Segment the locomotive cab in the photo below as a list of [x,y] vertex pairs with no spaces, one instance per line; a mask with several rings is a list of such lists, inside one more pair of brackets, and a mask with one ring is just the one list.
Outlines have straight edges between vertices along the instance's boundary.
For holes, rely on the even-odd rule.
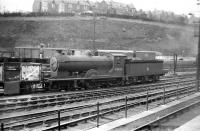
[[125,61],[127,57],[126,55],[120,54],[112,54],[113,58],[113,67],[111,72],[112,76],[121,76],[119,77],[124,76]]

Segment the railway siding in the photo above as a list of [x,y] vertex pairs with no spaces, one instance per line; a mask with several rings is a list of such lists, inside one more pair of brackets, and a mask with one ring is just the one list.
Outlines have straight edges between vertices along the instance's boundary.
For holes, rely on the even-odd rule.
[[[14,102],[12,98],[3,102],[7,103],[2,111],[8,110],[12,111],[13,108],[17,112],[14,116],[13,112],[5,113],[0,120],[4,123],[6,129],[10,128],[11,129],[19,128],[21,129],[26,128],[30,128],[35,127],[40,125],[48,130],[48,126],[51,130],[55,123],[55,128],[57,127],[56,123],[57,119],[57,113],[59,109],[62,113],[61,117],[61,121],[62,127],[69,126],[73,123],[79,124],[76,122],[82,121],[86,121],[90,119],[94,119],[97,117],[96,104],[97,101],[101,100],[100,107],[101,105],[100,114],[103,117],[104,114],[109,114],[113,112],[118,112],[124,109],[125,96],[128,96],[128,100],[130,103],[126,106],[131,107],[136,107],[141,105],[145,105],[147,101],[146,98],[146,92],[148,88],[148,92],[149,97],[148,102],[152,103],[155,101],[159,100],[163,101],[163,90],[165,87],[165,98],[170,98],[169,101],[175,98],[176,100],[176,95],[179,94],[181,95],[182,93],[187,94],[194,92],[193,87],[194,80],[190,78],[188,81],[188,79],[183,81],[177,80],[170,82],[165,86],[166,82],[164,83],[145,85],[141,85],[144,89],[138,92],[134,88],[130,87],[124,87],[111,89],[99,90],[92,91],[92,92],[88,91],[84,93],[66,94],[49,96],[44,100],[47,102],[40,102],[39,103],[40,99],[35,99],[35,97],[31,98],[29,96],[29,100],[24,101],[21,103],[31,103],[21,107],[18,104],[21,104],[20,101]],[[76,102],[68,103],[69,97],[72,101],[77,100]],[[80,101],[82,106],[77,106],[77,102]],[[115,96],[115,99],[110,100],[111,96]],[[17,106],[10,107],[10,105],[16,104],[17,102]],[[81,101],[80,98],[84,97],[85,100]],[[46,107],[47,106],[51,107],[51,110]],[[61,101],[57,100],[58,99],[62,99]],[[61,102],[64,104],[58,104]],[[11,115],[13,117],[7,117]],[[62,101],[64,99],[65,97],[65,101]],[[148,107],[151,108],[152,105]],[[179,88],[175,87],[179,86]],[[35,106],[35,102],[37,103]],[[114,94],[110,93],[113,92]],[[31,108],[31,110],[28,109]]]
[[[17,114],[15,113],[9,115],[9,116],[6,114],[2,115],[2,118],[1,116],[0,120],[10,118],[11,115],[12,117],[12,118],[23,115],[23,116],[28,115],[33,115],[37,113],[39,114],[40,113],[42,114],[48,112],[48,113],[52,112],[56,112],[57,110],[70,111],[75,109],[75,108],[79,109],[81,108],[92,107],[96,106],[97,101],[100,101],[98,100],[92,100],[94,101],[90,101],[90,104],[84,103],[86,104],[81,104],[81,102],[79,106],[77,106],[76,102],[75,104],[67,105],[60,107],[59,105],[59,101],[58,103],[52,102],[46,104],[48,105],[44,106],[44,104],[38,105],[37,106],[39,107],[35,107],[35,110],[29,110],[29,109],[30,108],[34,108],[33,106],[25,107],[21,107],[14,110],[17,111],[18,109],[18,113]],[[120,96],[111,100],[107,99],[103,99],[100,97],[98,98],[101,98],[101,103],[104,104],[109,104],[121,101],[124,101],[125,96],[127,96],[127,95],[123,95],[121,94]],[[130,100],[137,100],[142,98],[146,100],[146,92],[136,94],[132,94],[128,95],[129,99]],[[160,89],[155,92],[149,91],[149,97],[153,97],[151,96],[157,97],[157,95],[161,95],[162,97],[163,91],[164,90]],[[170,93],[174,91],[174,89],[167,89],[166,92],[166,97],[168,92]],[[182,88],[179,88],[179,91],[183,90],[183,91],[187,89],[188,88],[183,86]],[[43,108],[49,106],[52,104],[55,104],[55,106],[50,108]],[[6,111],[7,110],[3,111],[6,112]],[[23,112],[26,111],[26,113]],[[189,84],[188,87],[190,86]],[[29,108],[27,109],[24,108]],[[37,109],[39,110],[36,110]]]
[[158,119],[171,113],[179,110],[180,109],[200,102],[200,93],[196,93],[188,97],[186,97],[177,101],[172,102],[167,104],[153,109],[148,111],[145,111],[143,112],[127,118],[123,118],[112,122],[101,126],[98,128],[94,128],[87,131],[102,131],[100,130],[109,131],[119,131],[121,130],[126,131],[131,130],[135,130],[140,127]]
[[[55,123],[57,121],[57,117],[55,113],[53,113],[53,111],[51,116],[49,116],[40,112],[40,114],[46,116],[46,117],[39,121],[35,120],[31,120],[23,121],[23,119],[20,123],[19,119],[17,123],[13,123],[12,126],[14,128],[24,127],[31,128],[29,127],[36,125],[34,124],[39,124],[41,125],[46,124],[51,125],[51,129],[52,127],[52,123]],[[90,111],[87,109],[87,114],[86,114],[85,110],[81,110],[83,111],[77,113],[76,111],[71,112],[70,114],[66,112],[67,113],[62,113],[65,117],[60,118],[63,120],[69,119],[72,120],[72,121],[67,123],[68,125],[72,123],[71,122],[73,123],[73,120],[73,119],[77,119],[74,122],[81,121],[82,121],[82,118],[79,117],[84,117],[85,121],[87,118],[85,117],[92,118],[96,116],[96,115],[96,110],[91,109]],[[123,103],[119,104],[115,104],[115,100],[111,102],[108,102],[102,103],[99,105],[106,104],[103,109],[102,107],[101,110],[101,114],[109,114],[112,112],[109,110],[117,111],[122,110],[124,109],[124,105]],[[145,104],[146,102],[145,98],[143,101],[143,99],[141,100],[136,102],[136,100],[134,103],[128,104],[128,107],[140,105],[140,103],[141,103]],[[154,100],[162,98],[162,94],[161,96],[154,97],[148,100],[150,101],[148,102],[152,101],[156,101]],[[166,91],[166,98],[169,94],[169,96],[172,95],[167,93]],[[89,114],[92,115],[92,117],[90,116],[88,116]],[[91,106],[96,106],[94,105],[89,105]],[[34,116],[31,118],[32,119],[34,118]],[[38,117],[36,116],[35,116],[36,119]],[[83,107],[79,107],[77,108],[81,108]],[[168,91],[171,92],[171,91],[172,90]],[[141,96],[143,96],[142,93]],[[122,101],[121,98],[120,101]],[[108,105],[109,107],[109,108],[107,107]],[[87,107],[88,107],[88,105],[86,106]],[[151,95],[150,93],[149,95]],[[159,95],[159,92],[158,93]]]

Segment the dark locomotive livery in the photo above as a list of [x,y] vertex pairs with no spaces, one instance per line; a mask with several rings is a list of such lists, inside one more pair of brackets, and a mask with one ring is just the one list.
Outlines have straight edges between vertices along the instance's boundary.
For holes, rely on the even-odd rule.
[[132,84],[148,82],[154,82],[158,80],[160,76],[164,75],[166,72],[163,68],[163,61],[155,59],[151,52],[140,52],[135,54],[134,51],[112,50],[113,51],[105,50],[97,50],[97,56],[91,55],[92,53],[88,54],[89,50],[68,50],[66,49],[62,50],[58,48],[42,48],[44,49],[36,48],[30,48],[16,48],[14,55],[14,57],[0,57],[0,93],[11,95],[12,94],[19,94],[32,93],[36,91],[44,91],[48,90],[52,91],[84,89],[103,88],[115,86],[129,85]]
[[48,86],[52,89],[69,90],[80,88],[86,88],[84,89],[90,88],[103,87],[118,86],[137,83],[140,82],[150,82],[148,81],[154,82],[158,80],[160,76],[164,75],[167,72],[163,68],[163,61],[157,60],[143,60],[136,58],[129,59],[126,55],[120,54],[114,54],[106,56],[72,56],[60,54],[58,56],[52,57],[50,61],[51,73],[51,78],[47,81],[51,84]]

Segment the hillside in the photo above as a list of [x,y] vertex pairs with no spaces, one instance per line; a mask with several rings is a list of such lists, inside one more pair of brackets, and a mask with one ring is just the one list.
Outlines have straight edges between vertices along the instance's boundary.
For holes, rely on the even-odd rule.
[[197,43],[193,36],[193,28],[187,26],[171,25],[159,23],[150,22],[146,22],[138,20],[128,20],[109,18],[97,18],[96,25],[96,41],[94,46],[93,41],[93,28],[94,26],[92,17],[71,17],[66,18],[62,17],[45,17],[35,17],[26,18],[20,17],[16,17],[14,18],[0,18],[0,49],[5,48],[11,48],[15,46],[37,46],[41,43],[43,43],[47,46],[52,47],[79,48],[84,49],[91,49],[95,48],[102,49],[118,49],[141,50],[151,50],[160,51],[166,54],[169,54],[175,51],[180,54],[182,51],[186,55],[192,55],[196,54],[196,47]]

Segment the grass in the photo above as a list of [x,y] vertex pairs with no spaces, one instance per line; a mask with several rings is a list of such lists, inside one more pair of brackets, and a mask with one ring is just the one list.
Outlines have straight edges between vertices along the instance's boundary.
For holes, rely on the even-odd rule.
[[184,50],[184,55],[192,55],[196,54],[196,42],[193,37],[192,28],[183,26],[165,24],[153,22],[148,22],[137,20],[116,19],[112,18],[97,18],[96,25],[96,31],[95,35],[96,37],[95,44],[93,44],[93,28],[94,26],[92,17],[66,17],[68,18],[60,17],[32,17],[28,18],[18,17],[13,18],[0,18],[0,48],[11,48],[15,46],[37,46],[42,43],[51,47],[63,47],[72,48],[91,49],[95,48],[102,49],[118,49],[141,50],[153,50],[160,51],[166,54],[171,53],[175,51],[180,54]]

